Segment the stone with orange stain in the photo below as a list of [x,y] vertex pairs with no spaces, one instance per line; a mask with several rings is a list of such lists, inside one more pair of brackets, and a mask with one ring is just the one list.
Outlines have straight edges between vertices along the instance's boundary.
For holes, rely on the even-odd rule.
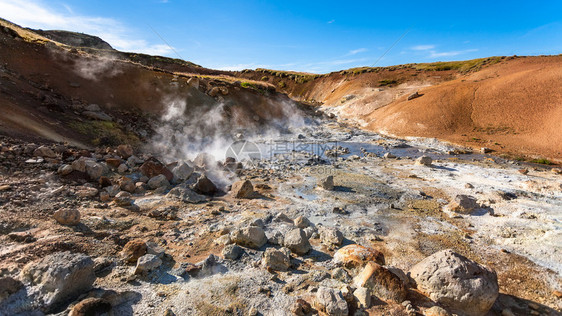
[[379,251],[375,249],[363,246],[357,244],[353,244],[341,248],[336,252],[333,259],[335,263],[344,265],[349,268],[353,268],[360,267],[366,264],[367,262],[372,261],[382,265],[386,263],[385,262],[384,255]]

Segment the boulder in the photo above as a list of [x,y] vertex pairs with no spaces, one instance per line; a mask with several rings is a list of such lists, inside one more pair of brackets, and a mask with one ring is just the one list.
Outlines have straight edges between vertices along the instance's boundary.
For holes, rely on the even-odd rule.
[[335,289],[324,287],[319,287],[316,295],[316,299],[314,303],[315,308],[319,311],[331,316],[347,316],[349,311],[347,303],[342,294],[341,291]]
[[284,246],[291,250],[294,254],[295,253],[299,255],[304,255],[309,252],[312,248],[307,237],[305,233],[302,229],[298,228],[290,231],[285,235],[283,243],[284,243]]
[[418,158],[417,158],[415,162],[416,166],[417,165],[431,166],[431,165],[433,161],[431,157],[427,156],[422,156]]
[[104,112],[85,111],[81,113],[83,114],[82,115],[90,119],[94,120],[107,121],[111,121],[113,120],[111,116],[110,116]]
[[127,177],[122,177],[119,182],[120,189],[127,192],[132,193],[134,193],[136,189],[136,185],[134,181],[131,178]]
[[319,229],[319,233],[320,239],[322,243],[328,246],[341,246],[344,238],[342,233],[337,229],[336,228],[320,227]]
[[112,307],[111,303],[101,298],[90,297],[81,301],[72,308],[68,316],[78,316],[101,315],[112,315]]
[[438,306],[434,306],[430,308],[425,310],[424,312],[424,316],[450,316],[450,314],[444,309]]
[[126,244],[121,252],[121,256],[126,262],[133,263],[137,262],[138,258],[145,255],[147,252],[147,244],[142,240],[139,239],[130,241]]
[[407,99],[408,101],[412,100],[421,96],[418,91],[417,91],[413,93],[408,96]]
[[232,242],[238,245],[251,248],[257,249],[261,247],[266,244],[267,238],[264,231],[261,227],[253,226],[249,226],[244,228],[233,231],[230,235]]
[[475,198],[471,196],[467,195],[456,195],[453,199],[448,205],[449,209],[450,210],[457,213],[468,214],[472,213],[475,209],[479,207],[479,206]]
[[149,188],[153,189],[154,190],[162,187],[166,187],[170,186],[170,184],[165,175],[161,174],[156,176],[155,176],[150,179],[147,184],[148,184]]
[[56,158],[57,156],[55,152],[50,148],[46,146],[41,146],[34,150],[33,155],[33,156],[37,157],[50,158]]
[[112,168],[118,168],[120,164],[121,165],[123,161],[121,159],[117,158],[106,158],[105,160],[106,164]]
[[62,252],[52,254],[48,255],[38,262],[29,262],[22,270],[20,276],[21,280],[30,287],[29,293],[36,298],[34,301],[39,302],[43,310],[48,312],[56,305],[76,298],[85,292],[91,289],[96,278],[94,272],[94,261],[88,256],[80,253]]
[[123,174],[124,173],[129,169],[127,165],[123,163],[118,166],[117,171],[119,174]]
[[76,196],[83,198],[91,198],[97,196],[97,195],[99,192],[99,190],[93,187],[83,186],[77,188],[76,193],[75,191]]
[[331,274],[332,279],[338,280],[346,284],[351,282],[352,280],[351,276],[349,274],[345,269],[339,267],[335,269],[334,269]]
[[318,183],[318,187],[319,187],[326,190],[333,190],[334,188],[334,180],[333,176],[329,176],[323,179]]
[[74,170],[71,165],[64,164],[59,167],[57,172],[62,176],[64,176],[69,174]]
[[309,219],[301,215],[294,220],[294,225],[299,228],[304,229],[311,226],[312,224]]
[[[120,191],[120,192],[116,194],[113,200],[117,206],[125,207],[130,206],[131,206],[132,202],[132,197],[131,193],[124,191]],[[109,193],[110,195],[112,194],[110,193]]]
[[121,144],[123,145],[119,145],[116,150],[117,155],[121,157],[123,159],[127,159],[132,156],[134,152],[132,146],[125,144]]
[[173,181],[177,183],[179,183],[188,179],[192,174],[194,170],[194,169],[184,162],[179,164],[171,170],[173,171],[172,172],[174,177]]
[[255,193],[254,194],[254,189],[252,184],[249,180],[246,180],[242,181],[238,181],[232,184],[231,191],[233,197],[238,198],[247,198],[245,199],[253,198]]
[[172,172],[167,169],[162,163],[157,160],[153,158],[151,158],[142,164],[140,168],[141,173],[145,176],[149,178],[152,178],[158,175],[163,174],[169,182],[173,180],[173,176]]
[[236,260],[241,257],[244,251],[240,246],[231,244],[232,245],[226,245],[223,250],[222,253],[224,259],[232,260]]
[[196,157],[193,162],[195,166],[205,169],[214,168],[217,164],[216,160],[215,160],[214,156],[211,155],[206,153],[199,153]]
[[203,174],[199,177],[197,181],[193,187],[194,190],[202,194],[209,195],[216,193],[218,189],[217,188],[215,184]]
[[98,180],[103,174],[107,172],[106,167],[103,165],[94,161],[95,160],[86,160],[85,162],[85,166],[86,172],[91,180]]
[[388,152],[386,153],[385,153],[383,157],[387,159],[392,159],[397,157],[393,154],[389,152]]
[[363,287],[368,288],[379,298],[386,301],[391,301],[396,303],[400,303],[404,301],[407,295],[407,290],[404,284],[400,278],[389,270],[382,266],[374,262],[368,262],[360,273],[353,279],[354,285],[358,288]]
[[201,195],[188,188],[180,187],[179,186],[170,190],[166,196],[168,198],[174,199],[178,199],[186,203],[198,203],[206,201],[207,198],[203,195]]
[[383,266],[385,263],[384,255],[379,251],[372,248],[366,247],[357,244],[353,244],[340,248],[334,255],[333,260],[336,264],[340,264],[349,268],[361,267],[370,261],[375,262]]
[[450,249],[448,249],[433,254],[420,262],[410,269],[410,276],[416,283],[418,289],[434,301],[454,313],[461,315],[476,316],[485,315],[493,305],[499,294],[499,290],[496,273],[492,270],[457,253]]
[[157,255],[151,254],[146,254],[138,258],[136,267],[135,268],[134,274],[139,275],[144,275],[157,268],[161,266],[162,262],[162,261]]
[[79,211],[75,209],[59,209],[59,210],[55,212],[53,216],[54,218],[59,224],[72,226],[77,225],[80,223],[80,218],[81,216]]
[[290,268],[291,264],[290,259],[290,253],[289,249],[285,248],[278,249],[272,248],[267,248],[263,255],[262,264],[265,268],[277,271],[286,271]]

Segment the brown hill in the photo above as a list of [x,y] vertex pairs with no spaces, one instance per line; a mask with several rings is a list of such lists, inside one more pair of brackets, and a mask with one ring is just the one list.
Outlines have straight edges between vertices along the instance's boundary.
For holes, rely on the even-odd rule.
[[162,116],[173,102],[186,104],[185,109],[176,115],[194,119],[190,121],[191,129],[204,133],[206,127],[216,130],[217,126],[212,126],[197,116],[212,110],[225,128],[257,127],[275,119],[283,118],[290,114],[286,112],[285,105],[290,100],[286,95],[277,93],[268,84],[254,83],[243,85],[234,78],[187,62],[161,57],[88,48],[77,48],[54,41],[29,30],[0,19],[0,114],[0,134],[29,139],[44,139],[69,142],[81,146],[121,143],[125,142],[141,144],[152,134]]
[[[388,67],[358,68],[322,75],[288,72],[260,69],[253,71],[243,71],[239,76],[270,82],[296,99],[326,106],[343,118],[353,119],[361,123],[363,128],[398,136],[413,136],[434,137],[477,148],[484,147],[518,156],[545,157],[556,160],[562,160],[562,56],[515,57],[497,57],[455,62],[444,62],[425,64],[411,64]],[[408,101],[408,96],[418,90],[422,96]]]

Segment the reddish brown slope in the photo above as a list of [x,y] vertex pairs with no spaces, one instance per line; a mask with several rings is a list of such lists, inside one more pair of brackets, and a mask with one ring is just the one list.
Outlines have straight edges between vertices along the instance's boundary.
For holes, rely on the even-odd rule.
[[562,159],[562,56],[551,57],[536,57],[516,58],[491,66],[473,74],[434,86],[421,89],[422,97],[410,101],[404,96],[364,117],[368,122],[368,128],[374,130],[402,136],[418,136],[435,137],[475,146],[485,146],[501,151]]

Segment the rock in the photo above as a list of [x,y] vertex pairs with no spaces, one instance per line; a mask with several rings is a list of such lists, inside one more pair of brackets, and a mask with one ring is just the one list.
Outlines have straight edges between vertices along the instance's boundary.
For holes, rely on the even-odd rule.
[[492,270],[448,249],[436,253],[426,258],[411,268],[410,275],[416,283],[418,289],[434,301],[456,314],[472,316],[485,315],[494,303],[499,293],[496,273]]
[[408,101],[412,100],[421,96],[418,91],[417,91],[413,93],[408,96],[407,99]]
[[342,294],[341,291],[335,289],[324,287],[319,287],[316,294],[316,298],[314,306],[319,311],[331,316],[348,316],[348,307],[347,303]]
[[136,189],[136,185],[134,181],[131,178],[127,177],[122,177],[119,182],[119,186],[121,190],[131,193],[135,193]]
[[263,255],[262,264],[265,268],[277,271],[286,271],[290,268],[291,264],[290,259],[290,253],[289,249],[285,248],[278,249],[272,248],[267,248]]
[[524,168],[523,169],[519,169],[518,172],[524,175],[527,175],[529,171],[528,169]]
[[281,212],[280,212],[276,214],[273,219],[273,222],[282,222],[289,223],[293,224],[294,222],[294,221],[290,219],[287,215]]
[[78,190],[75,192],[76,196],[83,198],[91,198],[97,196],[97,195],[99,192],[99,190],[92,187],[82,186],[76,189]]
[[450,316],[450,314],[444,309],[438,306],[434,306],[430,308],[425,310],[424,312],[424,316]]
[[300,298],[295,301],[295,302],[291,307],[291,311],[293,315],[300,316],[310,315],[312,312],[312,307],[309,303],[304,300]]
[[356,287],[366,287],[373,291],[373,294],[379,298],[387,301],[391,301],[397,303],[404,301],[407,295],[407,289],[400,278],[389,270],[382,266],[374,262],[368,262],[360,273],[354,278],[353,282]]
[[156,255],[152,254],[146,254],[138,258],[137,264],[135,268],[134,274],[139,275],[144,275],[157,268],[162,264],[162,260]]
[[111,116],[110,116],[104,112],[97,112],[89,111],[85,111],[81,113],[83,114],[82,115],[90,119],[94,120],[107,121],[111,121],[113,120]]
[[106,164],[112,168],[116,168],[119,167],[120,164],[122,164],[123,160],[119,158],[106,158],[105,160]]
[[163,187],[169,187],[170,185],[165,175],[161,174],[156,176],[155,176],[150,179],[147,184],[148,184],[149,188],[153,189],[154,190]]
[[304,229],[312,225],[312,223],[305,217],[301,215],[294,220],[294,225],[299,228]]
[[284,240],[284,246],[290,249],[294,253],[300,255],[304,255],[309,252],[312,248],[307,237],[305,233],[302,229],[298,228],[290,231],[285,235]]
[[415,162],[416,166],[417,165],[431,166],[431,165],[433,161],[429,156],[422,156],[418,158],[417,158]]
[[318,185],[318,187],[319,187],[326,190],[333,190],[334,188],[334,180],[333,176],[328,176],[320,181]]
[[204,169],[207,169],[212,168],[217,165],[217,163],[215,159],[212,155],[205,153],[199,153],[193,161],[194,165]]
[[174,177],[173,181],[177,183],[179,183],[188,179],[193,173],[194,169],[184,162],[171,169]]
[[358,287],[353,293],[353,295],[358,304],[359,309],[360,308],[367,309],[371,307],[371,299],[372,293],[371,289],[363,287]]
[[83,109],[87,111],[97,112],[101,111],[101,109],[99,105],[97,104],[90,104],[88,105]]
[[140,257],[145,255],[147,251],[147,246],[145,242],[139,239],[130,241],[126,244],[121,252],[121,256],[126,262],[133,263],[137,262]]
[[43,311],[49,312],[51,308],[59,303],[65,302],[76,298],[83,293],[91,289],[96,278],[94,272],[94,261],[88,256],[80,253],[61,252],[48,255],[38,262],[29,262],[22,270],[20,276],[22,281],[27,284],[32,288],[29,292],[38,297],[34,300],[41,302]]
[[397,157],[393,154],[389,152],[388,152],[386,153],[385,153],[383,157],[387,159],[392,159]]
[[275,232],[267,236],[269,244],[276,245],[283,246],[284,236],[280,231],[275,231]]
[[144,163],[145,162],[141,159],[133,155],[127,159],[127,165],[131,167],[135,167],[136,165]]
[[344,238],[342,233],[338,230],[336,228],[320,227],[319,230],[319,234],[321,242],[328,246],[341,246],[342,243]]
[[452,201],[448,204],[449,210],[450,210],[457,213],[468,214],[472,213],[475,209],[479,207],[479,206],[475,198],[471,196],[467,195],[456,195]]
[[198,203],[206,201],[207,198],[203,195],[201,195],[188,188],[178,187],[174,187],[176,188],[171,189],[166,196],[168,198],[174,199],[178,199],[184,202],[189,203]]
[[148,242],[146,243],[147,247],[147,254],[149,254],[156,255],[157,257],[162,259],[164,257],[165,253],[165,249],[154,242]]
[[117,169],[117,172],[121,174],[125,173],[128,169],[128,166],[127,165],[122,163],[122,164],[119,165]]
[[335,253],[333,259],[336,264],[340,264],[346,267],[351,268],[361,267],[370,261],[375,262],[383,266],[385,263],[384,255],[379,251],[372,248],[366,247],[357,244],[353,244],[341,248]]
[[152,178],[158,175],[162,174],[167,177],[165,178],[169,181],[173,181],[173,176],[172,172],[167,169],[162,163],[157,160],[153,158],[151,158],[151,159],[143,163],[140,168],[141,173],[149,178]]
[[264,231],[261,227],[253,226],[249,226],[244,228],[236,230],[230,234],[231,239],[233,243],[246,247],[257,249],[261,247],[266,244],[267,238]]
[[482,147],[480,150],[481,153],[484,154],[489,153],[493,151],[492,149],[486,147]]
[[72,308],[68,316],[73,316],[108,315],[112,315],[112,305],[107,301],[101,298],[90,297],[85,299],[81,301]]
[[133,156],[134,152],[132,146],[125,144],[121,144],[123,145],[119,145],[116,150],[117,155],[121,157],[123,159],[127,159]]
[[196,183],[193,187],[196,192],[207,195],[211,195],[217,192],[217,188],[214,183],[203,174],[198,179]]
[[338,280],[346,284],[351,282],[352,280],[351,276],[349,274],[345,269],[341,268],[337,267],[339,268],[334,269],[331,274],[332,279]]
[[71,167],[76,171],[85,173],[86,171],[86,162],[87,158],[83,157],[80,158],[76,160],[71,163]]
[[64,176],[69,174],[74,170],[71,165],[64,164],[60,166],[57,172],[62,176]]
[[55,212],[53,216],[54,218],[59,224],[72,226],[77,225],[80,223],[80,213],[78,210],[74,209],[59,209],[59,210]]
[[231,192],[232,194],[235,198],[244,198],[248,199],[253,198],[255,194],[254,189],[252,183],[248,180],[244,180],[246,181],[238,181],[232,184]]
[[236,245],[226,245],[223,250],[222,253],[224,259],[235,260],[236,260],[241,257],[244,251],[240,246]]
[[57,156],[55,152],[50,148],[46,146],[41,146],[34,150],[33,155],[33,156],[37,157],[48,158],[56,158]]
[[191,77],[187,80],[187,84],[192,87],[196,89],[200,88],[199,87],[199,78],[195,77]]
[[130,206],[131,206],[132,202],[132,196],[129,192],[123,191],[122,191],[115,195],[115,196],[113,200],[117,206],[125,207]]
[[93,180],[97,180],[106,172],[107,172],[106,168],[103,165],[92,160],[86,160],[85,165],[86,172],[92,181]]
[[3,276],[5,277],[0,277],[0,304],[4,299],[17,292],[22,288],[24,287],[23,283],[13,278],[8,276]]

